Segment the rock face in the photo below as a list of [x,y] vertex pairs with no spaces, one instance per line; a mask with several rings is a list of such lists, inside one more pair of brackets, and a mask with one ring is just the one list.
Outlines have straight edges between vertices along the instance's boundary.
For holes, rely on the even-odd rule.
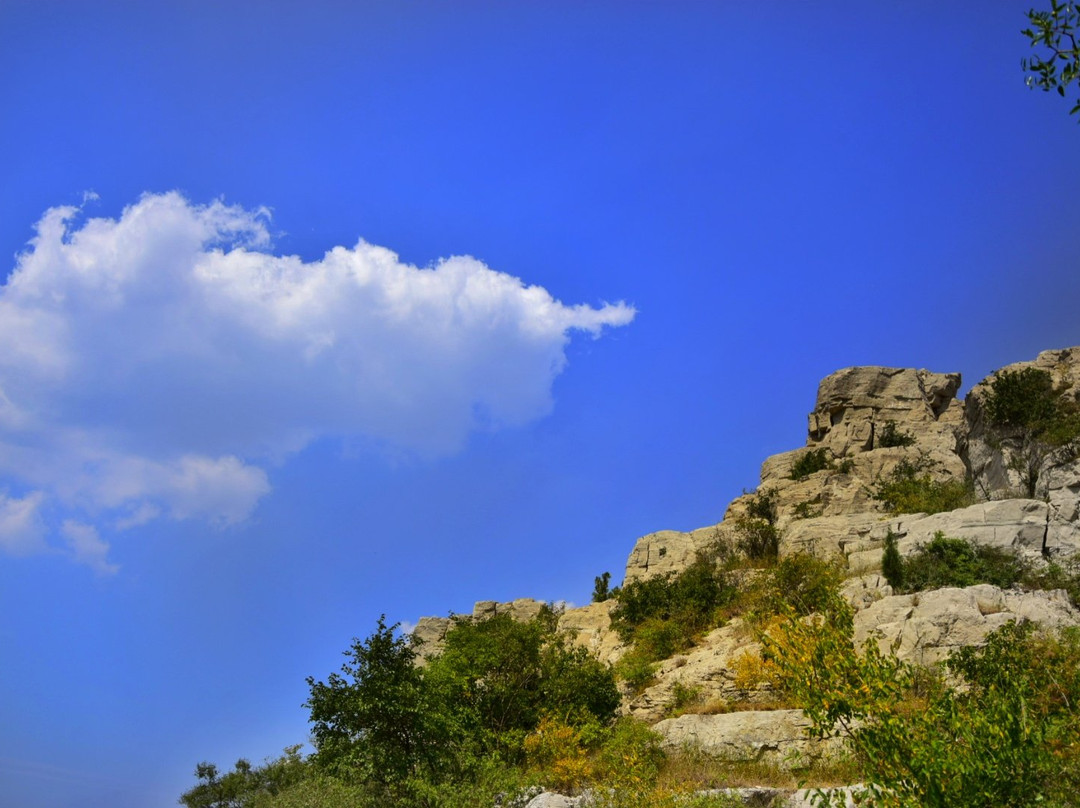
[[[1053,487],[1052,503],[1063,512],[1062,519],[1076,521],[1075,509],[1080,501],[1080,483],[1077,479],[1076,459],[1067,452],[1050,452],[1036,461],[1037,481],[1033,492],[1028,492],[1018,466],[1023,466],[1023,441],[1015,437],[995,431],[986,415],[985,404],[995,378],[1001,374],[1032,368],[1047,372],[1050,376],[1055,390],[1064,398],[1075,402],[1080,400],[1080,347],[1041,352],[1035,360],[1015,363],[1002,368],[976,385],[967,396],[965,456],[977,489],[992,499],[1033,495],[1040,499],[1048,498]],[[1073,517],[1067,516],[1072,509]]]
[[697,553],[704,550],[721,535],[718,526],[710,526],[687,532],[665,530],[643,536],[637,540],[626,563],[625,582],[647,579],[683,570],[695,561]]
[[768,763],[784,768],[793,767],[839,753],[841,746],[839,739],[817,742],[808,740],[809,721],[801,710],[769,710],[726,713],[717,715],[685,715],[659,722],[653,728],[663,736],[663,746],[677,750],[689,746],[725,760]]
[[968,539],[975,544],[1013,551],[1030,558],[1039,558],[1044,552],[1050,512],[1046,503],[1024,499],[1014,499],[980,503],[964,508],[899,523],[893,532],[899,537],[898,548],[902,555],[912,554],[920,546],[929,543],[938,531],[949,537]]
[[902,659],[927,666],[943,660],[960,647],[982,644],[987,634],[1007,623],[1018,620],[1029,620],[1047,628],[1058,628],[1080,624],[1080,614],[1070,603],[1066,594],[1061,590],[1025,592],[1006,590],[987,584],[963,588],[946,588],[907,595],[894,595],[880,599],[855,614],[855,643],[859,648],[869,639],[876,639],[883,652],[891,651]]
[[616,603],[613,599],[599,603],[592,603],[586,606],[567,610],[560,616],[558,624],[559,631],[566,633],[575,644],[585,648],[602,662],[615,663],[627,649],[611,626],[611,613]]

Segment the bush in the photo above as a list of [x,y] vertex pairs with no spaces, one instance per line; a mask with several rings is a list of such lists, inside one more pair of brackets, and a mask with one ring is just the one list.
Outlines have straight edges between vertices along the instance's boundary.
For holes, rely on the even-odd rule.
[[924,460],[913,462],[905,459],[899,462],[887,478],[876,486],[873,497],[882,502],[888,511],[895,513],[925,513],[930,514],[949,511],[974,503],[974,492],[969,482],[952,479],[943,481],[936,480],[928,470],[929,463]]
[[881,448],[904,447],[912,446],[916,441],[915,436],[908,432],[900,430],[894,421],[889,420],[884,423],[875,441],[875,448]]
[[721,608],[731,602],[737,593],[725,574],[711,560],[700,556],[696,561],[680,573],[633,581],[623,586],[618,595],[618,604],[612,614],[612,625],[625,642],[637,642],[640,628],[649,624],[647,632],[658,638],[662,633],[659,624],[665,622],[674,624],[676,633],[688,641],[696,634],[714,625],[719,618]]
[[831,467],[831,461],[825,448],[808,451],[800,456],[793,464],[790,476],[791,480],[802,480],[814,473]]
[[1028,566],[1014,553],[997,548],[976,545],[966,539],[948,538],[938,531],[931,542],[906,559],[902,560],[901,586],[897,591],[914,592],[950,586],[963,587],[986,583],[1003,588],[1010,587],[1024,579]]
[[852,646],[852,612],[840,601],[817,621],[789,618],[764,639],[766,657],[775,663],[784,686],[799,698],[819,738],[838,733],[847,739],[855,753],[870,804],[895,807],[982,808],[986,806],[1073,805],[1080,780],[1080,745],[1076,741],[1080,720],[1075,705],[1080,697],[1080,640],[1074,631],[1053,637],[1038,637],[1027,627],[1011,623],[989,636],[984,647],[961,650],[948,665],[965,683],[954,688],[920,674],[919,669],[883,654],[872,640],[859,652]]
[[770,524],[775,524],[778,514],[778,492],[774,489],[761,492],[757,492],[751,496],[746,505],[746,515],[751,518],[764,520]]
[[807,615],[824,610],[838,592],[845,573],[839,563],[820,559],[808,553],[799,552],[784,557],[770,570],[762,583],[766,592],[765,604],[771,614],[791,610],[798,615]]
[[904,564],[897,547],[897,536],[889,529],[885,540],[882,558],[882,575],[897,594],[904,590]]
[[771,562],[776,559],[778,553],[780,536],[776,527],[764,519],[748,517],[739,517],[735,523],[735,529],[737,536],[737,546],[750,560]]

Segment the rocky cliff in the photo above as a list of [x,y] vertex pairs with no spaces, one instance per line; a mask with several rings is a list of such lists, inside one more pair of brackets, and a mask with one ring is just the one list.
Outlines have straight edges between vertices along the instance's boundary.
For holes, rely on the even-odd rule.
[[[896,595],[880,573],[884,541],[891,532],[901,555],[910,556],[939,534],[1009,551],[1035,566],[1080,554],[1080,466],[1075,437],[1058,445],[1038,440],[1030,428],[987,411],[997,378],[1021,379],[1024,369],[1036,369],[1055,400],[1074,413],[1080,393],[1080,347],[1043,352],[1036,359],[1003,368],[973,387],[964,400],[957,398],[961,374],[885,367],[855,367],[837,371],[820,382],[804,446],[764,459],[758,491],[732,500],[720,522],[688,532],[663,530],[636,539],[626,564],[625,583],[678,573],[719,541],[735,545],[738,528],[766,496],[781,558],[799,552],[837,560],[847,575],[842,592],[855,609],[855,638],[858,645],[870,638],[905,659],[922,664],[937,662],[959,647],[977,644],[1002,623],[1021,618],[1052,627],[1080,624],[1080,615],[1063,591],[1003,589],[987,584]],[[704,635],[694,647],[660,663],[650,684],[637,692],[626,689],[623,710],[654,725],[672,747],[692,742],[705,751],[736,759],[786,761],[792,752],[820,755],[829,751],[806,740],[804,716],[798,710],[770,709],[768,686],[750,687],[739,674],[739,662],[757,653],[754,635],[736,618]],[[611,627],[614,599],[562,612],[559,627],[601,660],[615,663],[628,650]],[[884,482],[900,479],[926,480],[959,495],[938,513],[903,513],[882,494]],[[528,620],[542,605],[535,601],[521,600],[508,603],[478,602],[472,620],[503,612]],[[425,654],[435,653],[451,621],[446,618],[422,618],[415,629]],[[688,713],[669,718],[680,697],[690,691],[698,704],[734,703],[746,709],[714,715]]]

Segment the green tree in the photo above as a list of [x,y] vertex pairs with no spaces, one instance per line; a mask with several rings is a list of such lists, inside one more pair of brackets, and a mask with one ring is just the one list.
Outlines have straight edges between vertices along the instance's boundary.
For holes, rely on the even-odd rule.
[[408,640],[395,634],[396,625],[387,627],[382,615],[374,633],[364,641],[354,640],[340,674],[332,673],[324,684],[308,676],[310,696],[305,705],[310,711],[316,765],[335,774],[387,786],[399,784],[417,773],[435,771],[446,734],[442,713],[433,702],[422,671],[415,665],[416,651]]
[[[1080,47],[1077,40],[1077,30],[1080,25],[1080,7],[1070,0],[1063,2],[1051,0],[1051,8],[1047,11],[1028,10],[1027,16],[1032,26],[1023,30],[1022,34],[1028,38],[1032,47],[1039,49],[1039,53],[1021,61],[1022,69],[1029,74],[1026,79],[1027,86],[1045,91],[1055,91],[1064,98],[1069,86],[1080,77]],[[1080,113],[1080,100],[1070,109],[1070,114]]]
[[620,700],[611,669],[591,657],[585,649],[571,647],[556,631],[555,614],[547,612],[528,622],[517,621],[505,613],[481,621],[462,620],[447,633],[443,651],[429,663],[427,675],[448,712],[454,712],[457,736],[481,751],[494,751],[513,758],[519,757],[525,735],[535,729],[544,713],[559,712],[569,721],[588,716],[603,723],[612,718]]

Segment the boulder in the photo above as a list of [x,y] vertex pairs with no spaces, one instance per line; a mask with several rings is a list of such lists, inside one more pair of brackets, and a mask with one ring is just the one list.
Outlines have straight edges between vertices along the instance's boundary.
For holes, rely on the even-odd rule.
[[809,738],[810,723],[802,710],[761,710],[709,715],[684,715],[658,722],[653,728],[663,737],[662,746],[669,749],[693,748],[725,760],[766,763],[783,768],[794,768],[822,758],[839,754],[843,744],[837,737],[818,742]]
[[883,652],[893,651],[900,659],[928,666],[943,660],[960,647],[979,645],[990,632],[1011,621],[1025,619],[1051,629],[1080,625],[1080,613],[1074,608],[1063,590],[1025,592],[1006,590],[987,584],[963,588],[947,588],[911,594],[884,597],[856,613],[854,621],[854,641],[861,648],[868,639],[875,639]]

